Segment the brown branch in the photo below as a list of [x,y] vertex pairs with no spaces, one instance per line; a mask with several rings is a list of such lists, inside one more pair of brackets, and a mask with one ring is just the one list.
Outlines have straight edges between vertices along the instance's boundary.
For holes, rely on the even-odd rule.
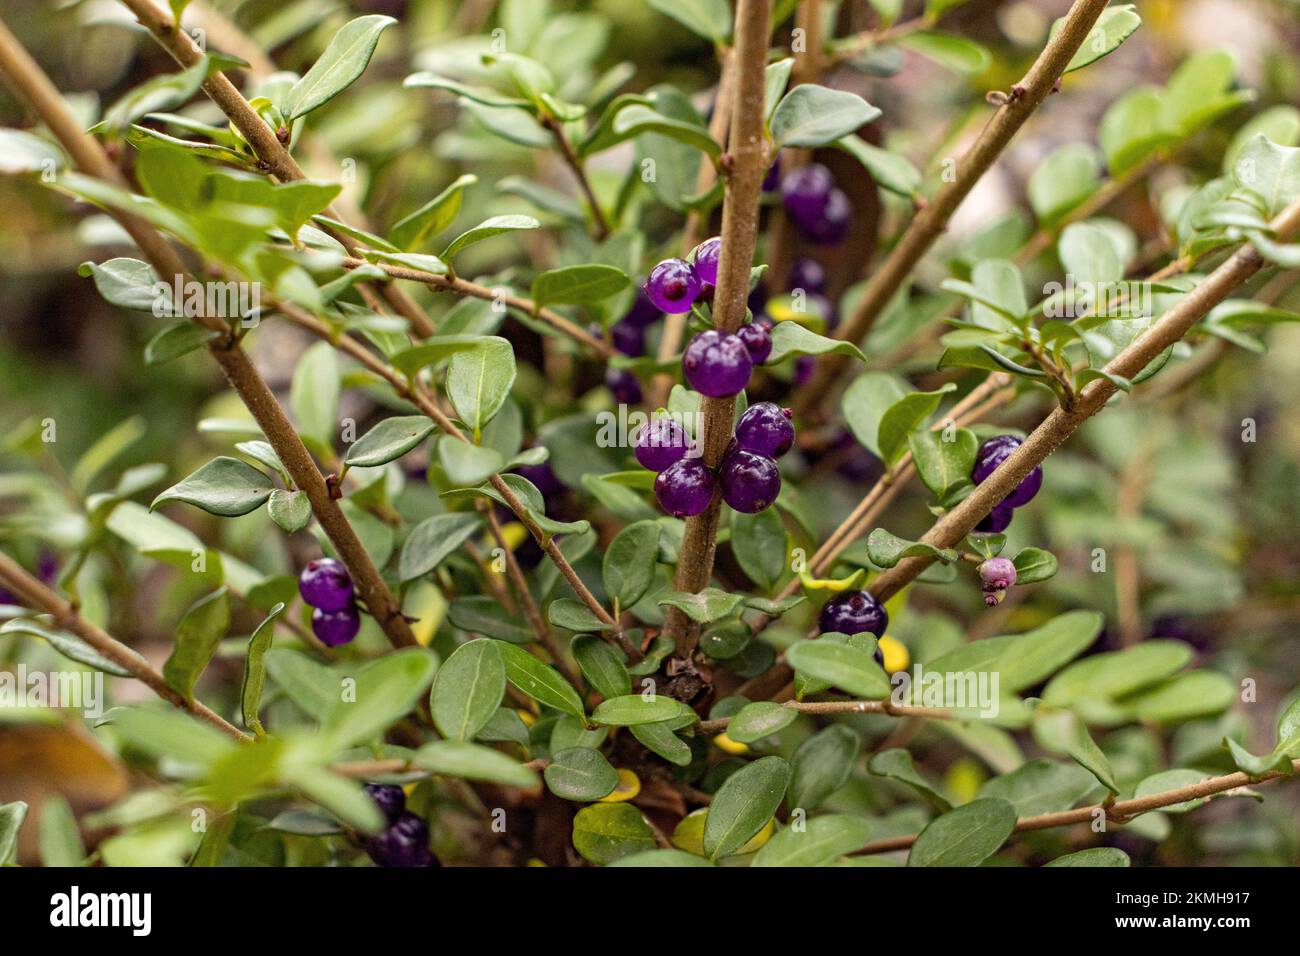
[[[853,342],[860,341],[946,227],[949,220],[975,184],[990,168],[1020,128],[1056,86],[1067,65],[1087,37],[1109,0],[1075,0],[1060,31],[1052,38],[1027,73],[986,126],[972,147],[960,158],[955,179],[944,185],[914,218],[882,265],[872,273],[851,315],[836,329],[836,337]],[[795,410],[802,415],[829,398],[837,379],[847,366],[847,356],[831,354],[822,357],[812,380],[800,391]]]
[[[1206,798],[1253,784],[1279,779],[1289,775],[1280,771],[1253,778],[1241,772],[1208,778],[1195,784],[1138,798],[1021,818],[1017,822],[1014,832],[1046,829],[1073,824],[1092,822],[1100,812],[1110,821],[1121,825],[1136,815],[1198,799]],[[856,855],[893,851],[909,848],[917,840],[918,834],[873,841],[858,851]],[[1300,770],[1300,758],[1292,763],[1293,770]]]
[[575,177],[585,197],[593,217],[595,238],[599,241],[605,239],[611,231],[611,226],[594,192],[584,167],[564,129],[563,123],[553,116],[548,115],[542,118],[542,124],[553,136],[562,158]]
[[[736,87],[727,154],[730,166],[724,198],[719,273],[712,306],[713,325],[724,332],[734,333],[744,322],[759,216],[759,198],[768,158],[764,129],[764,71],[769,32],[770,0],[738,0],[735,23]],[[676,590],[699,593],[711,578],[721,502],[718,493],[704,512],[687,520],[675,580]],[[717,468],[730,438],[736,398],[701,398],[703,461],[711,468]],[[665,619],[665,633],[675,641],[678,656],[687,656],[693,651],[697,630],[681,610],[670,607]]]
[[[307,494],[317,521],[348,568],[367,607],[395,646],[412,646],[417,643],[394,598],[327,487],[326,482],[285,413],[240,346],[230,327],[220,318],[195,313],[183,302],[190,319],[220,334],[207,347],[276,452],[296,486]],[[18,93],[29,101],[83,172],[124,189],[126,184],[97,141],[83,132],[52,83],[4,24],[0,22],[0,69]],[[175,251],[155,228],[132,216],[110,211],[131,235],[160,278],[176,276],[188,283],[193,279]]]
[[[842,700],[803,702],[790,700],[783,703],[783,707],[801,713],[821,715],[860,713],[873,713],[893,716],[922,717],[936,719],[949,719],[961,717],[949,709],[914,705],[894,704],[887,700]],[[734,717],[726,717],[700,722],[695,728],[702,733],[719,733],[724,731]]]
[[[0,584],[13,593],[25,607],[51,615],[55,628],[71,632],[104,657],[128,672],[172,705],[202,720],[240,742],[253,739],[197,700],[190,700],[168,685],[162,674],[151,666],[145,658],[81,616],[71,603],[28,572],[6,554],[0,551]],[[0,24],[0,45],[4,43],[6,30]]]

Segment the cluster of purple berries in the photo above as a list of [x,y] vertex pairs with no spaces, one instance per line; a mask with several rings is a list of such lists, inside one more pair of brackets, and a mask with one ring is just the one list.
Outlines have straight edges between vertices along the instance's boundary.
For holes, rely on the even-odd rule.
[[716,473],[703,462],[680,423],[670,418],[658,418],[639,430],[633,441],[635,456],[643,466],[658,473],[654,485],[657,499],[666,512],[679,519],[700,514],[707,508],[720,488],[723,500],[734,510],[744,513],[757,513],[772,505],[781,490],[781,475],[775,460],[792,448],[795,435],[790,410],[765,401],[749,407],[738,420],[733,438]]
[[345,566],[338,560],[326,557],[312,561],[301,572],[299,580],[299,592],[304,601],[314,608],[311,618],[312,631],[323,644],[333,647],[347,644],[355,638],[360,628],[360,615],[353,596],[353,583]]
[[367,783],[364,788],[386,817],[389,825],[383,832],[368,841],[366,849],[376,864],[382,867],[435,867],[440,865],[428,847],[429,833],[427,824],[420,816],[405,809],[406,795],[399,786]]
[[[985,533],[1000,533],[1009,526],[1015,509],[1030,502],[1040,490],[1043,478],[1042,467],[1038,465],[1025,479],[976,526],[975,531]],[[983,443],[978,450],[971,477],[976,486],[987,479],[1022,443],[1022,439],[1012,435],[999,435]]]
[[791,221],[806,239],[820,245],[837,245],[848,236],[851,218],[851,204],[846,194],[835,186],[833,176],[828,168],[817,162],[790,171],[781,180],[781,192],[783,205]]

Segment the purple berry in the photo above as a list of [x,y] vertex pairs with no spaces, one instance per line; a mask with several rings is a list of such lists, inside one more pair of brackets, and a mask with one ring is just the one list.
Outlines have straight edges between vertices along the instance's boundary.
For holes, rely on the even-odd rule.
[[360,616],[356,606],[351,606],[335,611],[326,611],[320,608],[314,610],[311,617],[311,624],[313,632],[320,641],[327,646],[333,647],[347,644],[355,638],[360,628]]
[[1000,533],[1008,527],[1013,517],[1014,507],[1004,502],[995,506],[988,515],[975,526],[974,531],[981,533]]
[[781,181],[781,166],[779,153],[778,153],[765,175],[761,188],[764,193],[769,193],[777,189]]
[[[990,476],[1023,442],[1013,435],[1001,435],[988,440],[980,448],[977,453],[975,466],[972,473],[972,480],[979,485]],[[1041,488],[1043,478],[1042,465],[1035,467],[1005,499],[1002,503],[1014,507],[1020,507],[1033,499]]]
[[694,273],[702,284],[716,286],[720,257],[721,237],[713,237],[697,245],[693,251]]
[[640,428],[633,439],[634,454],[641,465],[654,472],[661,472],[685,457],[689,451],[690,441],[682,425],[670,418],[659,418]]
[[53,585],[57,579],[59,568],[58,556],[53,552],[47,549],[42,549],[38,557],[36,571],[39,578],[47,585]]
[[832,190],[820,216],[802,224],[802,231],[811,242],[821,245],[836,245],[844,241],[850,230],[852,207],[847,195],[841,190],[837,188]]
[[773,458],[779,458],[791,448],[796,434],[791,421],[792,411],[781,407],[772,402],[762,402],[750,406],[739,418],[735,430],[736,440],[740,449]]
[[653,304],[663,312],[673,314],[689,312],[700,291],[701,282],[690,264],[683,259],[673,258],[662,261],[653,268],[643,289]]
[[752,322],[741,327],[736,334],[744,344],[754,364],[761,364],[769,357],[773,346],[771,334],[765,325],[756,322]]
[[384,867],[431,867],[439,865],[428,847],[429,832],[426,822],[414,813],[403,812],[389,828],[369,843],[368,851],[377,865]]
[[822,216],[826,208],[829,196],[834,187],[833,177],[828,168],[820,164],[813,163],[791,171],[783,177],[781,187],[783,204],[791,219],[802,229]]
[[514,469],[515,473],[531,482],[545,498],[561,494],[567,490],[554,471],[548,461],[535,465],[522,465]]
[[700,514],[708,507],[714,495],[717,482],[713,473],[699,458],[683,458],[657,475],[654,484],[656,497],[665,511],[677,518],[684,518]]
[[309,562],[300,575],[299,591],[304,601],[310,606],[326,611],[340,611],[350,606],[353,598],[353,583],[345,566],[338,560],[326,557]]
[[615,349],[622,354],[635,357],[645,354],[646,343],[644,327],[632,324],[627,319],[623,319],[611,326],[610,330],[612,343]]
[[790,289],[801,289],[810,294],[821,293],[825,290],[826,275],[824,267],[816,260],[801,256],[792,263],[788,283]]
[[365,783],[363,788],[371,798],[375,802],[390,824],[395,823],[405,810],[406,796],[401,787],[393,785],[370,783]]
[[642,391],[640,383],[636,376],[629,369],[620,369],[611,367],[606,372],[605,383],[612,393],[616,403],[627,405],[638,405],[642,400]]
[[662,313],[647,296],[643,289],[638,289],[633,306],[620,322],[642,328],[649,326],[658,320]]
[[1015,566],[1011,560],[1001,557],[988,558],[981,563],[978,569],[987,606],[993,606],[1001,602],[1005,595],[1006,590],[1015,584],[1017,577]]
[[17,601],[16,596],[6,589],[0,588],[0,605],[17,605]]
[[833,598],[824,605],[819,616],[819,628],[822,633],[842,633],[847,635],[869,632],[878,638],[885,633],[888,623],[888,614],[879,600],[865,590],[850,591]]
[[704,395],[712,397],[725,397],[737,394],[746,388],[752,371],[753,361],[743,341],[737,336],[710,329],[696,335],[687,346],[683,358],[684,375],[689,386]]
[[730,507],[739,512],[752,514],[764,510],[775,501],[781,487],[781,477],[776,462],[766,456],[738,449],[724,459],[720,472],[720,481],[723,498]]
[[815,369],[815,358],[811,355],[799,355],[795,360],[793,369],[794,371],[794,381],[795,385],[802,385],[807,383],[812,376]]

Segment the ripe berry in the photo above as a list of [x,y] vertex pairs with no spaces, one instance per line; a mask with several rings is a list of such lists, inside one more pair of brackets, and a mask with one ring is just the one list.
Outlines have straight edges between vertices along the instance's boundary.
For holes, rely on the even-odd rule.
[[328,612],[342,610],[351,604],[353,597],[353,583],[345,566],[338,560],[326,557],[309,562],[299,576],[299,591],[304,601],[309,605]]
[[723,498],[730,507],[741,513],[757,513],[769,507],[776,499],[781,487],[781,477],[776,462],[766,456],[738,449],[725,459],[720,470],[720,481]]
[[982,533],[1000,533],[1008,527],[1013,517],[1014,507],[1004,502],[995,506],[988,515],[975,526],[974,531]]
[[665,511],[677,518],[684,518],[700,514],[706,509],[712,500],[716,487],[716,479],[712,471],[698,458],[683,458],[660,473],[655,479],[654,486],[657,499]]
[[697,245],[693,251],[694,273],[702,284],[716,286],[720,257],[721,237],[713,237]]
[[792,411],[781,407],[772,402],[762,402],[750,406],[740,417],[735,428],[736,440],[740,449],[773,458],[779,458],[791,448],[796,434],[791,421]]
[[761,188],[764,193],[769,193],[777,189],[781,181],[781,167],[780,158],[778,153],[765,175]]
[[610,329],[611,338],[614,348],[622,354],[635,357],[645,354],[646,343],[644,327],[633,324],[626,319],[613,324]]
[[815,369],[815,358],[811,355],[799,355],[795,360],[793,368],[794,374],[794,382],[796,386],[806,384],[811,378]]
[[994,606],[1004,598],[1006,590],[1015,584],[1017,577],[1015,566],[1011,560],[1001,557],[993,557],[982,562],[978,569],[987,606]]
[[561,494],[568,489],[559,479],[549,462],[543,462],[536,465],[522,465],[514,469],[515,473],[531,482],[546,499]]
[[653,268],[643,289],[653,304],[663,312],[677,314],[688,312],[699,293],[701,284],[691,265],[682,259],[673,258],[662,261]]
[[370,783],[365,783],[363,788],[380,809],[390,824],[395,823],[405,810],[406,796],[401,787],[393,785]]
[[691,388],[709,397],[725,397],[737,394],[745,388],[751,375],[753,361],[743,341],[737,336],[710,329],[696,335],[687,346],[683,358],[684,375]]
[[322,643],[331,647],[340,646],[351,642],[356,636],[360,628],[360,614],[354,605],[339,610],[327,611],[317,607],[313,612],[311,618],[312,631]]
[[[979,485],[990,476],[1023,442],[1013,435],[1001,435],[988,440],[978,450],[972,476],[972,480]],[[1005,499],[1002,503],[1014,507],[1020,507],[1033,499],[1041,488],[1043,474],[1041,465],[1035,467]]]
[[630,370],[610,367],[606,372],[605,383],[612,393],[616,403],[627,405],[636,405],[640,403],[643,397],[640,382]]
[[832,175],[828,168],[816,162],[791,171],[784,176],[781,186],[783,204],[791,219],[802,229],[820,217],[825,209],[834,184]]
[[810,294],[824,292],[826,275],[823,265],[815,260],[807,257],[801,257],[792,262],[788,282],[790,290],[801,289]]
[[9,591],[0,587],[0,605],[17,605],[17,598]]
[[770,330],[764,325],[756,322],[752,322],[741,327],[736,334],[744,344],[754,364],[762,364],[770,355],[773,345]]
[[385,867],[431,867],[439,865],[428,847],[429,832],[426,822],[414,813],[403,812],[389,828],[369,843],[368,851],[377,865]]
[[819,629],[823,633],[835,632],[849,634],[869,632],[878,638],[883,635],[888,623],[888,615],[883,606],[876,598],[866,591],[858,590],[847,592],[831,599],[822,609],[819,618]]
[[824,208],[819,216],[801,224],[802,231],[811,242],[821,245],[836,245],[843,241],[848,235],[851,223],[851,204],[846,194],[837,188],[831,190]]
[[627,314],[619,321],[633,326],[644,328],[652,324],[660,318],[661,312],[647,296],[643,289],[638,289],[634,304]]
[[689,439],[683,427],[676,421],[670,418],[659,418],[640,428],[633,439],[634,453],[639,463],[651,471],[661,472],[685,457],[689,449]]

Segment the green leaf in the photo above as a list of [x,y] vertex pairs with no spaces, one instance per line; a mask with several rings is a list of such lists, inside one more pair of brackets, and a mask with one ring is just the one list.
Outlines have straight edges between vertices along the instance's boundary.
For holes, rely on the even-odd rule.
[[117,134],[124,132],[132,122],[148,113],[166,111],[181,106],[194,96],[205,79],[214,71],[244,62],[225,55],[211,56],[203,55],[190,66],[179,72],[155,76],[130,90],[106,110],[99,127]]
[[1008,802],[998,799],[978,799],[935,818],[922,830],[908,855],[907,866],[978,866],[995,853],[1012,833],[1016,823],[1016,811]]
[[423,521],[413,529],[403,546],[399,562],[399,577],[402,583],[419,578],[430,572],[461,547],[480,527],[482,519],[475,513],[453,512],[434,516]]
[[447,435],[437,444],[438,462],[446,474],[449,482],[458,486],[470,486],[478,484],[505,469],[507,464],[505,458],[494,448],[473,444]]
[[923,429],[911,432],[908,436],[908,447],[912,454],[918,473],[926,487],[939,499],[944,499],[948,493],[964,484],[969,483],[980,441],[970,429],[958,428],[950,432],[947,428],[938,431]]
[[1234,763],[1239,770],[1253,777],[1261,777],[1274,772],[1291,773],[1293,768],[1292,758],[1279,747],[1268,754],[1260,756],[1254,755],[1231,737],[1225,737],[1223,742],[1229,751]]
[[548,789],[557,796],[567,800],[589,802],[598,800],[613,792],[618,783],[618,772],[598,750],[582,747],[576,747],[556,752],[543,772]]
[[[1176,768],[1162,771],[1147,777],[1140,781],[1134,791],[1134,798],[1138,799],[1198,784],[1212,775],[1194,769]],[[1183,813],[1197,808],[1209,802],[1210,797],[1203,797],[1161,807],[1161,813]]]
[[1088,699],[1113,699],[1163,680],[1185,667],[1192,655],[1190,647],[1183,641],[1153,639],[1145,641],[1124,650],[1091,655],[1072,664],[1053,677],[1044,690],[1042,697],[1045,703],[1060,707],[1069,706]]
[[729,776],[715,794],[709,808],[703,835],[703,849],[712,861],[728,855],[741,847],[763,828],[779,807],[791,780],[791,766],[780,757],[769,756],[748,764]]
[[306,714],[318,722],[323,722],[341,693],[339,676],[326,666],[297,651],[281,648],[273,648],[267,651],[264,658],[267,672],[286,696]]
[[554,304],[567,304],[572,305],[596,303],[620,292],[629,285],[630,279],[624,271],[613,266],[600,264],[585,264],[564,267],[540,273],[533,281],[531,289],[532,299],[538,308]]
[[576,814],[573,821],[573,845],[583,858],[598,865],[610,864],[621,858],[653,849],[656,844],[653,830],[636,807],[626,802],[595,804],[585,807]]
[[309,524],[312,516],[311,503],[305,491],[274,489],[271,494],[268,503],[268,513],[278,527],[290,534],[303,530]]
[[[79,867],[86,858],[86,850],[80,834],[76,818],[66,799],[60,793],[46,797],[42,808],[39,823],[39,842],[41,862],[44,867]],[[0,865],[5,859],[4,837],[0,835]]]
[[903,155],[883,149],[866,142],[856,135],[850,135],[837,140],[834,145],[858,160],[879,187],[909,199],[917,196],[923,181],[922,173]]
[[0,173],[13,174],[54,172],[66,167],[66,159],[58,147],[37,135],[17,129],[0,129]]
[[294,372],[290,392],[290,405],[300,433],[316,453],[332,453],[333,438],[337,424],[340,384],[340,372],[334,346],[328,342],[319,342],[307,349],[300,359]]
[[478,181],[475,175],[462,175],[434,198],[418,209],[396,222],[388,232],[388,240],[401,250],[413,251],[419,248],[427,238],[437,235],[452,224],[460,210],[465,190]]
[[298,766],[286,771],[286,781],[296,787],[307,797],[332,813],[345,823],[366,835],[375,835],[384,829],[386,821],[378,807],[357,781],[340,776],[322,768],[310,766]]
[[436,665],[434,656],[425,648],[413,647],[400,649],[367,663],[356,673],[355,684],[348,694],[347,689],[333,702],[322,728],[340,748],[377,739],[396,721],[412,711],[434,677]]
[[1029,201],[1039,221],[1043,223],[1052,223],[1077,206],[1101,186],[1101,161],[1097,151],[1088,143],[1069,143],[1057,148],[1038,165],[1030,176],[1027,187]]
[[1045,864],[1046,867],[1129,867],[1131,863],[1129,856],[1122,850],[1112,847],[1097,847],[1074,852],[1057,858]]
[[476,438],[505,402],[516,377],[516,367],[513,349],[508,340],[500,337],[487,337],[471,351],[453,353],[448,369],[445,387],[458,416],[473,430]]
[[367,67],[383,31],[397,21],[392,16],[370,15],[353,19],[336,33],[321,56],[308,71],[287,93],[282,103],[282,111],[287,121],[291,121],[316,109],[328,102],[357,80]]
[[882,528],[876,528],[870,534],[866,542],[867,554],[873,564],[883,568],[892,568],[905,558],[919,556],[933,557],[947,563],[955,562],[959,556],[954,549],[939,549],[927,543],[919,541],[911,541],[897,537]]
[[456,237],[443,251],[439,257],[443,262],[451,263],[458,253],[470,246],[490,238],[514,231],[540,229],[540,222],[533,217],[521,215],[502,215],[489,218]]
[[850,383],[841,401],[841,412],[858,442],[878,457],[882,457],[877,441],[880,422],[886,410],[908,393],[906,385],[896,375],[880,372],[864,372]]
[[997,662],[996,668],[1001,674],[1001,686],[1004,691],[1015,692],[1039,683],[1090,647],[1100,633],[1105,621],[1099,612],[1077,610],[1062,614],[1043,625],[1019,636],[1009,643]]
[[711,867],[713,864],[699,856],[682,850],[664,848],[631,853],[607,865],[616,868],[704,867]]
[[1236,697],[1236,685],[1224,675],[1213,671],[1194,671],[1174,677],[1139,694],[1125,703],[1131,706],[1139,720],[1166,723],[1170,723],[1220,712],[1227,708]]
[[1031,547],[1020,550],[1014,557],[1013,562],[1017,572],[1017,584],[1024,584],[1033,583],[1051,578],[1055,575],[1058,569],[1058,562],[1055,556],[1046,550]]
[[770,701],[761,701],[746,705],[732,717],[726,728],[726,734],[730,739],[746,744],[755,743],[778,732],[795,720],[798,715],[795,710]]
[[555,668],[544,663],[522,648],[497,641],[497,647],[505,668],[505,676],[517,689],[542,704],[571,715],[581,721],[585,721],[585,711],[582,700],[574,689]]
[[99,264],[89,261],[83,262],[78,268],[78,275],[92,278],[99,293],[110,304],[133,311],[153,312],[157,306],[167,314],[171,314],[172,304],[169,288],[165,283],[161,283],[156,273],[149,264],[134,258],[117,257]]
[[931,392],[915,392],[905,395],[887,408],[881,417],[878,430],[877,441],[881,456],[890,466],[894,465],[907,449],[909,435],[922,426],[937,409],[944,395],[956,389],[955,383],[949,383],[939,389]]
[[789,91],[776,107],[771,120],[771,129],[774,150],[788,146],[812,148],[829,145],[855,132],[862,126],[878,117],[882,112],[854,93],[831,89],[811,83],[804,83]]
[[[1136,12],[1133,4],[1122,4],[1104,9],[1088,36],[1067,65],[1065,72],[1072,72],[1090,64],[1114,51],[1141,25],[1141,19]],[[1062,17],[1053,24],[1048,37],[1054,36],[1063,25],[1066,18]]]
[[602,576],[607,594],[616,601],[621,608],[630,608],[647,593],[655,579],[661,527],[657,521],[646,520],[629,525],[616,536],[607,550],[602,563]]
[[777,832],[756,854],[751,865],[755,867],[814,867],[830,865],[838,858],[861,849],[868,843],[872,828],[870,821],[845,814],[829,814],[808,819],[802,829],[787,827]]
[[611,629],[611,625],[604,624],[583,602],[570,598],[556,598],[548,607],[548,621],[555,626],[577,632],[602,631]]
[[0,804],[0,866],[6,865],[15,854],[20,830],[28,812],[28,803],[21,801],[16,801],[5,804]]
[[438,669],[431,692],[430,703],[434,723],[442,734],[452,739],[472,740],[493,716],[505,693],[506,669],[500,649],[509,646],[492,640],[478,639],[459,646]]
[[731,516],[731,551],[744,572],[762,591],[770,591],[786,570],[787,547],[785,527],[776,508],[768,508],[754,514],[736,513]]
[[628,726],[694,717],[694,712],[686,705],[672,698],[664,696],[632,694],[607,699],[596,706],[591,715],[592,723],[610,726]]
[[146,345],[144,353],[145,364],[151,366],[161,365],[196,350],[219,336],[215,330],[205,328],[187,320],[182,320],[164,328],[154,335]]
[[671,591],[661,594],[657,601],[660,606],[672,606],[682,611],[694,622],[706,624],[731,616],[741,606],[743,595],[732,594],[710,587],[698,593]]
[[1263,134],[1259,134],[1245,145],[1233,169],[1233,177],[1237,185],[1259,197],[1268,215],[1275,216],[1300,196],[1300,147],[1281,146],[1268,140]]
[[771,332],[772,350],[764,365],[774,365],[791,356],[802,355],[843,354],[865,362],[866,358],[857,346],[847,341],[830,338],[811,331],[796,321],[778,321]]
[[721,147],[712,137],[704,126],[666,115],[649,106],[639,103],[630,103],[617,113],[613,119],[611,127],[615,142],[648,134],[657,134],[705,153],[716,160],[721,154]]
[[179,710],[150,705],[121,708],[113,712],[112,726],[126,741],[143,752],[161,758],[165,757],[183,764],[199,767],[212,766],[232,753],[237,745],[218,730]]
[[976,75],[984,72],[991,61],[991,55],[985,47],[961,36],[935,31],[918,31],[899,38],[899,44],[955,72]]
[[224,517],[235,517],[250,513],[266,502],[274,489],[269,479],[261,472],[241,460],[221,455],[207,463],[179,483],[168,489],[155,498],[150,507],[151,511],[170,501],[179,501],[196,506],[209,513]]
[[391,359],[392,365],[408,377],[412,377],[423,368],[444,360],[460,352],[466,352],[490,346],[491,337],[471,334],[456,334],[454,335],[440,335],[394,354]]
[[228,592],[224,587],[196,601],[186,612],[176,629],[173,650],[163,668],[163,675],[168,685],[188,700],[193,700],[193,689],[203,671],[211,660],[221,639],[226,635],[231,622]]
[[1096,789],[1097,781],[1093,775],[1079,765],[1040,758],[1028,762],[1010,772],[989,780],[978,792],[981,798],[999,798],[1011,803],[1020,817],[1031,816],[1070,809]]
[[436,774],[515,787],[530,788],[536,787],[539,781],[535,772],[507,755],[491,748],[461,740],[438,740],[426,744],[418,749],[412,758],[413,763]]
[[860,750],[860,740],[853,730],[842,724],[833,724],[808,737],[795,751],[792,762],[792,774],[788,804],[791,809],[798,808],[810,813],[848,782]]
[[265,658],[267,652],[272,648],[275,621],[286,605],[282,602],[275,605],[254,631],[250,639],[245,659],[245,665],[240,694],[242,718],[245,726],[261,735],[262,731],[259,715],[260,704],[265,682],[266,671]]
[[1062,233],[1058,242],[1058,255],[1067,274],[1073,277],[1075,283],[1086,283],[1094,286],[1121,281],[1125,272],[1125,263],[1121,261],[1119,253],[1107,230],[1098,224],[1090,222],[1071,223]]
[[1085,723],[1069,710],[1049,713],[1036,713],[1035,718],[1035,734],[1045,747],[1066,753],[1110,791],[1117,794],[1119,790],[1110,762],[1094,741]]
[[872,700],[883,699],[889,695],[891,686],[887,676],[869,652],[850,645],[820,640],[810,641],[805,640],[796,642],[787,648],[786,656],[790,666],[804,675],[823,681],[855,697]]
[[389,417],[381,421],[350,445],[344,457],[345,464],[354,467],[374,467],[396,460],[420,445],[435,429],[435,424],[423,415]]
[[603,640],[592,635],[577,635],[570,644],[570,649],[583,675],[595,690],[607,699],[628,695],[632,692],[631,678],[619,653]]
[[693,32],[718,45],[725,43],[732,34],[732,19],[730,7],[726,0],[646,0],[650,7],[675,20]]
[[631,725],[629,729],[634,737],[645,747],[664,759],[680,767],[689,766],[693,758],[690,746],[674,733],[673,727],[679,721],[669,721]]
[[131,672],[105,657],[79,637],[70,633],[56,630],[31,618],[15,618],[0,624],[0,636],[10,634],[23,634],[32,636],[46,641],[65,657],[109,674],[122,677],[132,677]]
[[916,770],[909,752],[899,747],[876,753],[868,762],[868,769],[873,774],[896,780],[909,786],[914,789],[942,814],[951,810],[952,806],[948,799]]

